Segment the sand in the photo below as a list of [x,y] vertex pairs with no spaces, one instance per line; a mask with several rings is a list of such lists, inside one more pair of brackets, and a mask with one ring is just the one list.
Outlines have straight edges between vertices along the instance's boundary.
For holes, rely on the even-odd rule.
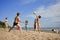
[[0,29],[0,40],[60,40],[60,34],[54,33],[52,33],[48,32],[50,33],[46,32],[39,32],[41,33],[32,31],[27,31],[27,32],[23,30],[19,31],[17,30],[13,30],[9,32],[5,31],[4,29]]

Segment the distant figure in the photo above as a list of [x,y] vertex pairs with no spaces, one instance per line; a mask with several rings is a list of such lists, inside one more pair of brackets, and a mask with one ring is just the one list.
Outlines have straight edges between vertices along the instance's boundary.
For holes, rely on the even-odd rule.
[[34,32],[36,29],[37,28],[40,33],[40,26],[41,28],[40,21],[41,16],[39,14],[38,16],[36,12],[32,13],[36,16],[36,19],[34,21]]
[[55,29],[53,29],[51,30],[55,33],[59,33],[59,31]]
[[6,16],[5,21],[5,30],[8,30],[8,18]]
[[28,21],[26,19],[25,24],[26,32],[28,28],[27,29],[28,25]]
[[41,28],[40,21],[41,16],[39,16],[41,15],[37,16],[37,28],[39,32],[40,30],[40,26]]
[[13,27],[12,27],[8,30],[11,31],[14,27],[15,25],[16,27],[17,28],[15,29],[20,30],[20,13],[17,13],[17,15],[14,20]]
[[34,22],[34,31],[36,31],[36,28],[37,24],[36,26],[37,22],[37,19],[35,19]]

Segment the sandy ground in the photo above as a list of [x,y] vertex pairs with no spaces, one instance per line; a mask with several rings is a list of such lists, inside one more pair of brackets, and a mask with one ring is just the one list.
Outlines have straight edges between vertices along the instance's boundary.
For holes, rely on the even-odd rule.
[[0,29],[0,40],[60,40],[60,34],[54,33],[52,33],[48,32],[50,33],[46,32],[39,32],[41,33],[32,31],[27,31],[27,32],[23,30],[19,31],[17,30],[13,30],[9,32],[5,31],[4,29]]

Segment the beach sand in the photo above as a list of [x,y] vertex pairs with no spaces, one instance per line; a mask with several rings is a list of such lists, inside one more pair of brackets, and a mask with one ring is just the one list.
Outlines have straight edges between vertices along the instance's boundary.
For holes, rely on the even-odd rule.
[[41,33],[32,31],[27,31],[27,32],[23,30],[19,31],[20,30],[12,30],[9,32],[5,31],[5,30],[0,28],[0,40],[60,40],[60,34],[47,32],[39,32]]

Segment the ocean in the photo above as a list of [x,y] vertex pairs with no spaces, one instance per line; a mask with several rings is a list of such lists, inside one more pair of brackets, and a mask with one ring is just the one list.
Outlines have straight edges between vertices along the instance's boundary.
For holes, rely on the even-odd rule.
[[[54,27],[47,27],[43,28],[39,28],[42,30],[48,31],[52,31],[52,29],[59,30],[60,32],[60,28]],[[28,30],[34,30],[34,28],[32,27],[28,27]],[[21,28],[24,30],[26,30],[26,28],[24,27]],[[36,28],[36,30],[37,30],[37,29]]]

